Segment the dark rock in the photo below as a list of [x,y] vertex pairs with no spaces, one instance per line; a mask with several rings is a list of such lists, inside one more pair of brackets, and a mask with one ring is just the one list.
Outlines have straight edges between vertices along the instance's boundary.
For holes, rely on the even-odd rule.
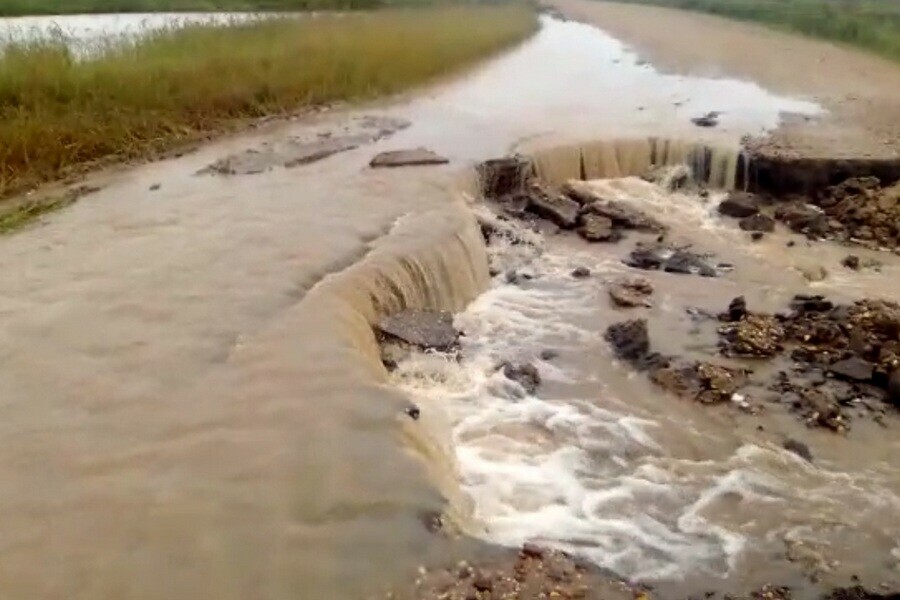
[[664,271],[672,273],[687,274],[698,274],[704,277],[717,277],[717,271],[707,263],[700,255],[684,250],[677,250],[666,260],[662,267]]
[[404,411],[408,416],[414,420],[418,420],[420,418],[421,412],[419,407],[415,405],[410,405],[412,406],[407,407]]
[[663,264],[668,253],[661,248],[638,247],[630,253],[629,257],[623,261],[628,266],[644,270],[659,270]]
[[742,230],[756,232],[770,232],[774,231],[775,225],[775,221],[771,217],[761,214],[756,214],[739,220],[739,226]]
[[576,202],[564,196],[558,195],[533,185],[528,197],[528,210],[534,214],[548,220],[563,229],[573,229],[578,222],[580,207]]
[[420,148],[384,152],[375,156],[370,163],[370,167],[375,168],[388,168],[408,166],[420,166],[446,164],[450,160],[428,149]]
[[524,557],[537,558],[541,558],[544,554],[544,550],[539,546],[530,542],[526,542],[522,547],[520,551],[520,555]]
[[149,188],[150,191],[156,191],[160,189],[161,188],[161,184],[159,183],[153,183]]
[[792,310],[804,313],[817,312],[824,312],[834,309],[834,304],[821,295],[796,294],[792,299],[790,305]]
[[784,223],[793,231],[805,234],[809,237],[819,238],[825,236],[829,230],[828,217],[815,207],[801,202],[793,202],[778,207],[775,214],[776,218]]
[[861,263],[859,257],[854,255],[849,255],[842,260],[842,265],[850,269],[857,271],[861,269]]
[[453,326],[453,317],[451,313],[432,311],[406,310],[401,312],[381,319],[378,325],[378,329],[382,335],[390,339],[396,339],[411,345],[424,349],[433,349],[441,351],[448,351],[457,347],[459,334]]
[[613,225],[618,228],[654,233],[664,232],[667,228],[663,224],[639,210],[621,202],[613,201],[596,201],[584,207],[584,214],[592,214],[607,218],[612,221]]
[[419,519],[426,530],[433,534],[439,533],[443,528],[443,516],[440,511],[432,510],[427,510],[420,512]]
[[728,197],[719,204],[718,208],[718,212],[726,216],[737,218],[743,218],[750,217],[759,213],[759,206],[760,202],[758,198],[751,194],[743,192],[731,192]]
[[591,273],[590,269],[583,266],[579,266],[572,271],[570,275],[574,278],[579,279],[590,277]]
[[762,240],[765,236],[766,235],[762,232],[757,231],[751,233],[751,239],[754,241],[758,241]]
[[744,318],[747,314],[747,305],[744,296],[738,296],[731,301],[726,312],[719,315],[719,319],[728,322],[737,322]]
[[591,214],[587,214],[580,216],[581,224],[578,228],[577,232],[581,237],[590,242],[615,242],[621,240],[622,236],[620,231],[613,229],[613,223],[609,218]]
[[482,189],[482,194],[487,198],[498,198],[513,194],[524,192],[527,188],[534,171],[532,163],[526,158],[518,156],[489,160],[479,165],[477,169]]
[[786,247],[794,247],[796,244],[797,243],[793,240],[789,240],[786,244]]
[[635,277],[631,278],[624,278],[612,283],[608,291],[610,297],[615,305],[623,308],[648,307],[652,305],[647,296],[653,293],[653,288],[649,281],[641,277]]
[[476,591],[484,593],[489,593],[493,588],[493,582],[490,577],[484,574],[477,573],[474,578],[472,584]]
[[883,593],[868,590],[860,585],[846,588],[834,588],[829,595],[823,596],[823,600],[896,600],[900,599],[900,590],[887,591]]
[[783,448],[803,458],[809,462],[813,462],[813,457],[808,445],[792,438],[786,439],[783,444]]
[[637,361],[650,353],[650,345],[646,319],[637,319],[613,324],[608,327],[604,337],[612,346],[615,354],[619,359],[630,361]]
[[553,360],[559,356],[559,352],[549,349],[541,351],[539,356],[541,360],[545,361],[549,361]]
[[528,363],[518,364],[507,363],[502,366],[504,375],[509,379],[518,383],[529,394],[534,394],[541,383],[541,378],[537,368],[533,365]]
[[897,368],[892,374],[889,379],[888,388],[888,401],[896,407],[900,409],[900,368]]
[[851,358],[839,361],[831,365],[829,370],[837,377],[850,381],[863,382],[871,381],[874,371],[874,365],[867,361],[857,357]]
[[698,117],[691,118],[691,122],[695,125],[699,127],[709,128],[714,127],[718,125],[718,113],[714,112],[710,112],[705,115]]

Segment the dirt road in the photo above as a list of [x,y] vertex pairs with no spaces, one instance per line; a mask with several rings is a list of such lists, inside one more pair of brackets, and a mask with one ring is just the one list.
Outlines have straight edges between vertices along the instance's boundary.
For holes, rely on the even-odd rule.
[[771,30],[761,26],[738,22],[714,16],[666,8],[581,0],[550,0],[550,4],[572,18],[599,26],[614,36],[631,45],[658,68],[682,74],[718,77],[726,76],[752,80],[771,90],[814,100],[826,108],[829,114],[822,120],[790,119],[767,141],[767,150],[811,156],[845,156],[900,157],[900,66],[859,50]]

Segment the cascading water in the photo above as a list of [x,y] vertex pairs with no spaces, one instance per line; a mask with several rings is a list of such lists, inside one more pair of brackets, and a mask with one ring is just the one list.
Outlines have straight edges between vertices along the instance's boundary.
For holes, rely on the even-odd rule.
[[559,185],[569,180],[589,180],[616,178],[645,175],[651,168],[684,165],[689,167],[695,180],[713,189],[731,190],[746,187],[748,180],[749,157],[738,147],[729,147],[662,138],[644,138],[632,139],[624,138],[565,145],[533,152],[536,174],[540,179],[552,185]]

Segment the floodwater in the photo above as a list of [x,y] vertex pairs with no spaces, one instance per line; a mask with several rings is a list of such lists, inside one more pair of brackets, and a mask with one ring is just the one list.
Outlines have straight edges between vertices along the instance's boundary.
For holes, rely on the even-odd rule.
[[[663,394],[643,375],[616,361],[602,335],[608,325],[630,318],[648,317],[653,348],[665,354],[708,359],[718,353],[715,331],[690,317],[688,309],[720,313],[736,295],[745,295],[752,310],[774,312],[783,309],[795,293],[820,293],[845,302],[865,296],[897,299],[900,257],[877,255],[885,263],[880,274],[840,271],[846,248],[824,243],[807,250],[804,238],[779,232],[758,243],[714,211],[722,193],[706,199],[692,193],[670,193],[636,177],[597,180],[593,185],[603,197],[623,201],[656,216],[671,228],[673,240],[735,267],[721,279],[643,271],[655,287],[652,310],[626,312],[609,306],[607,283],[635,271],[621,263],[641,235],[614,246],[589,246],[576,238],[544,236],[520,230],[515,237],[533,242],[531,246],[500,241],[489,249],[496,276],[490,288],[455,319],[462,332],[461,360],[436,354],[416,356],[400,365],[392,377],[426,413],[437,411],[447,414],[453,463],[470,502],[460,512],[464,529],[483,539],[514,546],[533,540],[579,554],[630,579],[661,584],[656,593],[675,598],[711,590],[739,593],[774,582],[794,584],[796,594],[812,593],[804,576],[817,578],[825,585],[849,585],[855,576],[871,587],[900,582],[900,442],[891,433],[898,419],[891,420],[886,430],[862,416],[846,438],[807,428],[782,408],[768,406],[760,416],[748,416],[732,407],[706,407]],[[532,395],[497,369],[504,362],[536,364],[544,382]],[[811,287],[800,271],[811,264],[828,265],[834,275]],[[815,458],[812,464],[781,447],[788,437],[808,444]],[[575,279],[569,274],[577,267],[589,267],[591,279]],[[793,238],[796,251],[785,246]],[[479,209],[490,222],[490,211]],[[556,356],[540,357],[548,349]]]
[[134,39],[160,29],[185,27],[191,25],[226,25],[264,18],[271,18],[282,13],[222,12],[176,12],[172,13],[139,13],[89,14],[11,17],[0,18],[0,46],[12,42],[52,38],[65,40],[71,47],[89,52],[92,48],[103,47],[110,42]]
[[[623,572],[671,577],[673,564],[689,573],[722,573],[745,562],[764,568],[741,550],[773,529],[754,515],[764,505],[772,522],[789,501],[757,503],[746,487],[761,497],[785,485],[850,494],[875,482],[897,493],[877,472],[896,456],[890,446],[829,462],[830,445],[815,445],[824,466],[806,467],[731,430],[690,407],[676,415],[624,371],[613,367],[596,334],[605,324],[581,291],[549,275],[567,269],[568,249],[548,251],[533,268],[548,272],[548,288],[535,297],[491,284],[485,248],[462,186],[473,162],[525,146],[630,136],[687,137],[734,148],[741,137],[775,127],[782,113],[818,114],[815,104],[771,95],[751,82],[662,75],[608,35],[590,27],[546,18],[534,39],[468,74],[410,97],[355,111],[336,111],[217,142],[186,156],[96,177],[104,189],[31,228],[0,240],[0,359],[0,429],[5,446],[0,458],[0,596],[13,598],[224,599],[358,598],[412,576],[420,563],[444,560],[455,550],[421,526],[421,512],[453,508],[483,540],[513,543],[523,536],[546,536],[546,525],[557,522],[610,548]],[[518,353],[552,341],[567,356],[546,392],[558,396],[563,427],[538,436],[534,476],[528,475],[529,494],[518,494],[523,481],[493,468],[511,456],[482,457],[479,432],[459,429],[467,405],[475,421],[495,409],[516,412],[525,420],[557,410],[544,398],[498,407],[492,394],[477,392],[465,403],[450,392],[397,388],[381,367],[370,325],[379,315],[406,306],[457,311],[474,344],[513,344]],[[197,174],[223,158],[357,130],[365,115],[410,120],[408,128],[313,164],[231,176]],[[366,164],[376,152],[424,145],[452,159],[449,166],[373,171]],[[494,314],[503,322],[524,311],[558,329],[507,340],[502,334],[522,329],[490,329]],[[413,392],[447,396],[417,427],[401,414]],[[573,516],[570,499],[608,488],[584,510],[595,516],[615,512],[616,531]],[[894,497],[886,494],[875,549],[889,546]],[[873,514],[863,509],[846,529],[850,537],[873,533]],[[700,132],[688,119],[711,110],[722,111],[720,127]],[[591,482],[573,470],[572,454],[590,452]],[[789,479],[744,482],[760,470]],[[754,503],[743,506],[725,491],[734,488]],[[753,530],[738,538],[730,530],[740,521]],[[596,266],[616,261],[598,254],[584,259]],[[758,276],[769,283],[777,273],[760,267]],[[731,290],[709,296],[716,309]],[[859,455],[859,472],[840,474]],[[578,427],[599,445],[585,448]],[[532,505],[510,507],[510,493]],[[848,497],[865,509],[862,492]],[[607,406],[587,401],[606,396]]]

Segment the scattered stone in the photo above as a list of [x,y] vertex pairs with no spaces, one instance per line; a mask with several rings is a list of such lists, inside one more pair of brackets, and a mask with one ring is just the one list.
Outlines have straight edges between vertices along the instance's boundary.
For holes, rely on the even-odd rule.
[[535,366],[529,363],[515,364],[507,362],[503,364],[502,369],[505,376],[509,379],[519,384],[529,394],[534,394],[541,383],[541,378],[539,372]]
[[686,250],[677,250],[663,263],[663,270],[670,273],[687,274],[697,274],[703,277],[716,277],[718,274],[715,269],[706,262],[704,258],[697,254]]
[[825,312],[834,308],[834,304],[821,295],[796,294],[790,302],[790,308],[798,313]]
[[900,590],[894,591],[887,591],[883,593],[868,590],[861,586],[857,586],[846,588],[836,588],[829,594],[822,599],[825,600],[897,600],[900,596]]
[[428,149],[420,148],[384,152],[375,156],[370,163],[370,168],[391,168],[409,166],[419,166],[448,164],[450,160]]
[[849,255],[842,260],[842,265],[848,268],[856,271],[860,271],[861,265],[860,258],[855,255]]
[[720,327],[718,331],[721,337],[721,346],[723,354],[727,356],[738,356],[764,358],[773,356],[782,350],[786,332],[774,317],[766,315],[751,314],[747,313],[737,322]]
[[710,128],[715,127],[719,124],[718,118],[719,112],[712,111],[702,116],[691,118],[691,122],[695,125],[699,127]]
[[418,420],[420,418],[421,412],[419,407],[415,405],[410,405],[412,406],[407,407],[404,411],[408,416],[414,420]]
[[388,598],[413,598],[420,600],[535,600],[542,598],[561,600],[634,600],[640,596],[639,589],[596,567],[558,551],[540,548],[533,544],[527,544],[523,549],[498,552],[474,566],[465,560],[445,568],[421,569],[415,584],[388,594]]
[[857,382],[866,382],[871,381],[875,367],[872,363],[857,357],[851,357],[851,358],[839,361],[830,366],[830,372],[837,377],[847,380]]
[[615,355],[620,359],[633,362],[641,359],[650,353],[650,345],[646,319],[636,319],[610,325],[606,330],[605,339],[612,345]]
[[573,278],[580,279],[590,277],[591,272],[589,268],[583,266],[579,266],[574,269],[570,274]]
[[705,404],[716,404],[730,401],[738,389],[746,383],[747,377],[747,372],[739,369],[735,369],[707,362],[696,362],[687,364],[671,365],[658,369],[651,373],[651,380],[661,387],[678,396],[696,401]]
[[753,216],[759,213],[759,209],[760,201],[755,195],[744,192],[731,192],[726,199],[721,202],[718,207],[718,212],[723,215],[736,218],[745,218]]
[[665,258],[668,253],[663,248],[657,247],[646,247],[640,246],[631,252],[628,258],[622,262],[631,267],[643,270],[656,270],[660,269],[665,261]]
[[900,242],[900,181],[889,187],[881,187],[880,181],[874,177],[859,177],[845,180],[841,184],[827,188],[816,198],[816,203],[824,212],[832,222],[831,232],[840,240],[859,244],[872,248],[897,248]]
[[593,214],[610,219],[615,227],[623,229],[635,230],[650,233],[658,233],[666,231],[666,226],[641,211],[622,202],[605,200],[598,200],[584,207],[585,214]]
[[154,183],[149,187],[149,191],[156,191],[162,188],[160,183]]
[[580,217],[581,223],[577,231],[581,237],[590,242],[616,242],[622,239],[622,233],[618,230],[613,229],[613,223],[609,218],[591,214],[585,214]]
[[813,462],[813,456],[807,444],[791,438],[789,438],[783,442],[783,448],[801,457],[809,462]]
[[646,307],[653,306],[647,297],[653,292],[653,288],[649,281],[642,277],[632,277],[630,278],[624,278],[612,283],[608,291],[611,299],[615,305],[623,308]]
[[751,239],[756,242],[761,240],[765,237],[765,233],[757,231],[751,233]]
[[449,351],[455,349],[458,344],[459,332],[453,327],[453,315],[447,312],[406,310],[401,312],[381,319],[378,325],[379,332],[386,338],[390,340],[397,340],[422,349],[432,349],[440,351]]
[[537,185],[533,184],[528,195],[527,209],[534,214],[548,220],[563,229],[573,229],[578,222],[581,207],[578,203],[564,196],[556,194]]
[[775,221],[771,217],[761,214],[757,214],[741,219],[738,224],[741,229],[747,231],[769,233],[774,231],[775,225]]
[[812,239],[818,239],[823,237],[829,232],[829,224],[827,216],[817,207],[801,202],[790,202],[776,208],[775,217],[787,225],[792,231],[805,234]]
[[719,315],[718,319],[727,322],[737,322],[744,318],[748,314],[746,301],[744,296],[738,296],[731,301],[726,312]]

